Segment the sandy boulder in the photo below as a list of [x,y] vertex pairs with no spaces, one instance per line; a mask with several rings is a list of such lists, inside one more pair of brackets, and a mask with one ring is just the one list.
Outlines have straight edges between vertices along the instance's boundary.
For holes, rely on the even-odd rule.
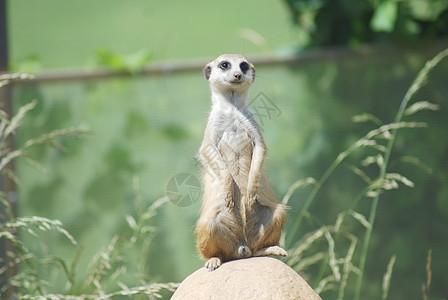
[[225,263],[216,270],[211,272],[204,268],[199,269],[187,277],[180,285],[173,295],[171,299],[177,300],[182,299],[182,300],[223,299],[227,300],[236,299],[280,299],[284,300],[291,299],[298,300],[302,299],[311,300],[316,300],[321,299],[317,293],[308,285],[306,281],[291,268],[281,261],[275,258],[269,257],[254,257],[250,258],[237,260]]

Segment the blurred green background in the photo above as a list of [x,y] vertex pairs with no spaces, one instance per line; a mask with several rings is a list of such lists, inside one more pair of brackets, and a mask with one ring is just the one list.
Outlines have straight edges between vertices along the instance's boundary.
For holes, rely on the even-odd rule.
[[[242,3],[238,1],[214,2],[203,0],[189,2],[136,0],[129,4],[119,0],[103,1],[33,1],[20,0],[9,2],[10,45],[12,61],[18,63],[36,60],[45,69],[86,66],[95,59],[97,50],[103,49],[123,55],[144,50],[151,52],[154,60],[159,61],[199,58],[213,58],[222,53],[239,53],[243,54],[270,53],[294,44],[296,37],[285,5],[280,1],[252,0]],[[257,44],[250,41],[247,37],[253,31],[259,34],[252,38]]]
[[[165,195],[168,182],[177,173],[200,174],[194,158],[201,141],[210,105],[208,86],[200,68],[193,71],[56,82],[31,82],[15,86],[13,96],[15,108],[37,98],[39,104],[27,117],[17,136],[18,144],[50,130],[74,126],[91,130],[92,134],[79,140],[65,140],[68,150],[37,149],[30,155],[48,170],[44,173],[22,159],[17,163],[17,171],[22,184],[18,187],[19,215],[36,215],[60,220],[79,243],[75,247],[58,234],[42,236],[39,244],[34,237],[25,237],[34,251],[61,257],[69,263],[79,254],[76,270],[77,281],[81,281],[90,260],[101,247],[106,247],[114,235],[127,232],[126,215],[136,216],[139,204],[135,183],[139,181],[144,207]],[[306,48],[325,47],[327,43],[310,43],[311,35],[304,38],[302,22],[298,28],[293,25],[286,1],[192,1],[188,2],[160,1],[44,1],[13,0],[8,2],[8,16],[11,67],[15,70],[38,73],[56,69],[108,67],[137,69],[147,63],[159,63],[188,60],[209,60],[222,53],[240,53],[247,56],[282,55]],[[311,59],[294,63],[256,65],[257,77],[251,91],[252,100],[261,95],[278,107],[280,113],[260,120],[269,151],[266,167],[280,201],[294,181],[308,177],[320,178],[336,156],[374,126],[353,123],[351,117],[364,112],[374,114],[385,122],[391,122],[406,91],[426,60],[448,45],[444,39],[430,40],[404,48],[379,48],[368,53],[345,50],[343,56],[332,47]],[[432,296],[436,299],[447,296],[446,253],[448,249],[448,188],[447,85],[448,63],[444,60],[429,77],[428,84],[414,99],[437,103],[441,109],[435,112],[423,112],[410,120],[428,122],[428,128],[400,132],[391,162],[391,169],[402,173],[416,184],[413,189],[406,187],[385,194],[381,200],[368,259],[363,291],[364,299],[380,299],[382,278],[391,255],[398,255],[391,283],[390,299],[418,299],[426,276],[426,252],[433,250],[433,269]],[[159,210],[152,225],[157,228],[144,270],[146,280],[158,282],[179,281],[204,264],[195,250],[193,230],[200,206],[199,200],[187,208],[168,203]],[[319,224],[333,224],[339,211],[346,209],[365,184],[348,167],[365,157],[360,154],[353,157],[332,176],[309,210],[313,217],[304,222],[294,240],[298,240]],[[297,216],[309,189],[296,191],[291,200],[287,232]],[[56,292],[63,293],[65,281],[59,269],[44,270]],[[433,171],[428,174],[421,168],[403,162],[403,157],[416,156]],[[364,198],[356,210],[367,215],[371,202]],[[347,44],[356,48],[366,42],[360,38]],[[125,255],[138,256],[139,249],[129,247]],[[316,274],[311,270],[305,276],[313,286]],[[131,286],[135,278],[129,276],[122,280]],[[330,291],[321,295],[326,299],[336,298]],[[128,264],[128,273],[140,266]],[[362,237],[362,229],[353,229]],[[311,7],[313,1],[302,1]]]

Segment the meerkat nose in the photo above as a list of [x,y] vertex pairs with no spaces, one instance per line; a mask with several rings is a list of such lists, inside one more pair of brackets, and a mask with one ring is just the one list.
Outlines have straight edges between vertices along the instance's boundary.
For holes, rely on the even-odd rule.
[[242,75],[240,74],[242,73],[237,72],[235,73],[234,73],[233,77],[235,78],[233,79],[239,80],[237,81],[241,80]]

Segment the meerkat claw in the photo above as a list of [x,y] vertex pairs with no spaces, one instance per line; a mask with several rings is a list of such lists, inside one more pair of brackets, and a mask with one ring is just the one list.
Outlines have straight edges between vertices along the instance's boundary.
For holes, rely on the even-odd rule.
[[210,259],[205,263],[205,268],[209,270],[209,271],[213,271],[220,267],[222,263],[220,258],[216,257],[214,257]]
[[255,193],[255,195],[251,195],[247,196],[247,202],[249,206],[250,207],[254,207],[254,206],[258,199],[258,197]]
[[227,208],[231,211],[233,210],[234,206],[234,202],[231,196],[229,195],[228,194],[225,198],[225,204]]

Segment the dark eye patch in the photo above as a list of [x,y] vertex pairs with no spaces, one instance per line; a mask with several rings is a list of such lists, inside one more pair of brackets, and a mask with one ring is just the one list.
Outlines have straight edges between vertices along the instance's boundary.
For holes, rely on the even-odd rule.
[[227,61],[223,61],[219,64],[219,68],[223,69],[221,70],[226,70],[230,68],[231,66],[231,64]]
[[243,73],[246,73],[249,69],[250,67],[248,63],[246,62],[241,62],[240,64],[240,68]]

